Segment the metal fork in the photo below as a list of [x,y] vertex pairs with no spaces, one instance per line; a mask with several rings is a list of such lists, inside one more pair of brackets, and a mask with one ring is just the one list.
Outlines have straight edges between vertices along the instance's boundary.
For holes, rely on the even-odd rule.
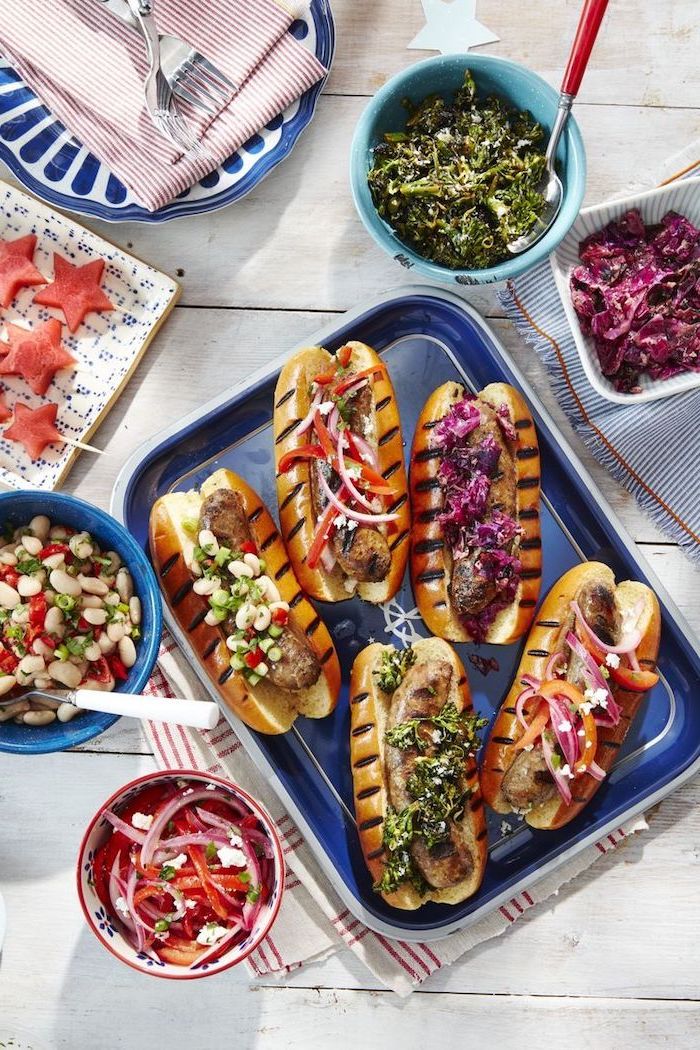
[[[200,52],[179,38],[169,34],[159,34],[161,65],[162,72],[168,84],[175,95],[189,102],[192,106],[209,115],[214,115],[229,103],[238,90],[238,86]],[[132,14],[128,0],[98,0],[106,9],[133,28],[140,29],[138,21]]]
[[128,0],[129,6],[145,41],[149,63],[149,69],[144,82],[144,93],[146,106],[153,122],[160,133],[179,148],[189,153],[202,153],[202,147],[197,137],[172,102],[172,92],[162,72],[160,54],[160,41],[153,15],[153,0]]

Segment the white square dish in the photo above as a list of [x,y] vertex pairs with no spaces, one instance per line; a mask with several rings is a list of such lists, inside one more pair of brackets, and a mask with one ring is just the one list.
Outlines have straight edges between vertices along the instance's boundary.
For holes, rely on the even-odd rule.
[[[34,409],[49,403],[58,404],[57,428],[68,438],[86,443],[114,404],[150,342],[179,296],[179,286],[175,281],[83,227],[72,218],[64,215],[0,180],[0,238],[11,241],[33,233],[37,238],[33,262],[47,279],[52,280],[54,251],[79,266],[100,258],[106,261],[101,286],[114,305],[114,310],[89,314],[74,334],[64,324],[61,339],[66,349],[78,360],[78,366],[57,372],[44,397],[33,393],[21,376],[2,376],[1,383],[9,409],[18,401]],[[14,488],[57,489],[80,451],[69,444],[47,444],[40,459],[33,461],[20,443],[4,439],[0,430],[0,484]],[[31,328],[60,313],[34,303],[35,287],[21,288],[10,307],[2,311],[2,321]]]
[[606,399],[619,404],[632,404],[659,399],[700,387],[700,372],[689,372],[666,379],[655,380],[646,375],[640,377],[641,393],[620,393],[602,372],[596,350],[592,340],[584,334],[571,301],[569,286],[571,272],[579,263],[579,245],[582,240],[633,208],[638,209],[646,225],[659,223],[667,211],[676,211],[690,220],[696,227],[700,227],[700,176],[677,181],[646,192],[602,203],[582,210],[567,235],[550,258],[551,267],[567,318],[588,379],[596,391]]

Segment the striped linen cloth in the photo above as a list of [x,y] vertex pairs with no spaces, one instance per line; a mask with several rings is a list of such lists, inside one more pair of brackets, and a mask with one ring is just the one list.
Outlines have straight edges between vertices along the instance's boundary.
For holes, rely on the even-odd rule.
[[[558,400],[574,428],[597,459],[630,491],[656,524],[698,564],[700,558],[700,389],[661,400],[632,406],[615,404],[598,395],[587,380],[549,265],[547,261],[511,283],[499,297],[507,313],[527,342],[537,350],[545,364]],[[669,160],[644,183],[625,188],[624,195],[645,190],[659,184],[700,174],[700,139]]]
[[125,184],[139,203],[151,211],[161,207],[220,165],[234,151],[321,78],[327,72],[314,55],[287,33],[295,15],[291,8],[274,0],[208,0],[204,18],[202,5],[185,0],[157,0],[158,30],[181,37],[202,52],[240,87],[232,101],[212,119],[178,99],[184,117],[196,127],[204,154],[184,156],[155,129],[143,103],[143,82],[148,66],[142,35],[120,21],[95,0],[0,0],[0,50],[55,116]]
[[[277,920],[269,935],[245,962],[252,976],[259,977],[270,974],[281,977],[307,963],[316,962],[343,948],[351,950],[381,983],[405,997],[438,969],[452,964],[477,945],[504,932],[533,906],[558,893],[559,889],[601,857],[619,846],[626,837],[648,827],[643,818],[630,821],[535,885],[524,891],[474,926],[431,944],[392,940],[370,930],[347,910],[318,866],[298,829],[253,763],[230,726],[223,721],[214,730],[201,732],[151,722],[143,724],[159,765],[164,768],[194,769],[227,777],[257,798],[267,809],[277,826],[286,860],[285,891]],[[150,695],[192,697],[202,696],[202,688],[171,636],[165,631],[157,668],[144,692]]]

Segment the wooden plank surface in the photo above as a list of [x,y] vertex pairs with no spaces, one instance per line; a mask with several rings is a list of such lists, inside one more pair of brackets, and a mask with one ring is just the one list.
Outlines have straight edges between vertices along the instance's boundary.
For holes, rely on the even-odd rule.
[[[84,926],[74,890],[74,859],[87,820],[113,789],[154,766],[139,723],[124,721],[76,752],[31,759],[0,755],[0,883],[9,911],[9,933],[0,963],[0,1041],[23,1030],[36,1050],[146,1050],[165,1043],[172,1050],[217,1046],[324,1049],[336,1045],[421,1047],[434,1032],[446,1046],[538,1046],[544,1041],[595,1049],[695,1045],[700,1008],[697,937],[700,908],[697,886],[700,857],[700,785],[691,783],[661,805],[648,832],[611,854],[499,938],[479,947],[464,961],[433,976],[424,989],[403,1003],[380,988],[350,951],[294,973],[282,985],[272,978],[252,983],[244,967],[186,988],[140,976],[114,963]],[[216,214],[154,227],[89,224],[175,276],[183,283],[183,299],[95,441],[109,453],[99,459],[82,456],[68,489],[104,507],[124,459],[153,434],[297,342],[353,304],[411,279],[366,236],[352,206],[347,179],[349,144],[367,97],[395,71],[424,56],[404,48],[423,23],[420,0],[335,0],[339,45],[335,66],[317,115],[291,158],[240,204]],[[588,150],[588,201],[613,195],[700,134],[697,75],[700,34],[696,0],[670,0],[663,4],[616,0],[610,10],[576,109]],[[466,297],[492,320],[498,336],[532,382],[694,629],[700,631],[700,573],[653,526],[628,494],[595,463],[571,430],[548,387],[543,367],[506,321],[492,291],[469,290]],[[528,63],[557,86],[579,9],[578,0],[539,5],[479,0],[476,13],[502,40],[486,49]]]

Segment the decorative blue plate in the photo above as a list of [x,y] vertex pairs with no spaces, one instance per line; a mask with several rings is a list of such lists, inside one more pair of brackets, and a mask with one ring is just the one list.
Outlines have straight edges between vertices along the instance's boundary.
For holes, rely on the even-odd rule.
[[[481,888],[473,898],[453,907],[430,903],[413,912],[394,910],[372,891],[355,828],[349,749],[348,677],[353,657],[371,639],[404,643],[427,633],[415,607],[408,578],[394,600],[379,609],[355,599],[337,604],[319,604],[319,611],[335,638],[345,683],[335,713],[322,721],[299,719],[291,731],[279,737],[253,733],[224,710],[254,760],[287,807],[346,907],[371,928],[390,936],[419,941],[436,939],[477,921],[516,896],[548,872],[663,797],[700,768],[700,709],[695,695],[700,674],[698,647],[662,586],[639,559],[636,548],[534,393],[480,316],[455,295],[432,288],[400,289],[349,314],[304,342],[334,350],[351,338],[370,343],[383,357],[395,387],[408,448],[426,394],[445,381],[458,379],[475,391],[494,381],[509,382],[521,390],[531,407],[539,435],[542,470],[543,596],[563,572],[586,558],[609,563],[618,578],[647,581],[659,595],[663,621],[659,668],[663,678],[646,698],[611,774],[586,809],[566,827],[554,832],[536,832],[518,820],[489,813],[489,859]],[[125,465],[115,488],[111,509],[145,548],[150,507],[161,493],[197,486],[218,467],[229,467],[245,476],[272,509],[276,507],[271,419],[274,387],[282,361],[278,360],[154,439]],[[467,669],[476,710],[490,719],[507,693],[525,642],[507,647],[462,645],[456,647]],[[197,671],[200,662],[188,646],[187,632],[179,631],[166,611],[168,623]],[[496,664],[486,675],[486,660]]]
[[[325,79],[314,85],[289,107],[253,136],[217,169],[163,208],[151,213],[138,204],[119,180],[66,130],[4,59],[0,56],[0,157],[23,185],[38,197],[59,208],[113,222],[135,221],[152,223],[217,210],[244,197],[290,153],[301,133],[310,122]],[[290,31],[329,69],[332,62],[335,45],[335,26],[329,0],[310,0],[307,11],[292,24]]]

